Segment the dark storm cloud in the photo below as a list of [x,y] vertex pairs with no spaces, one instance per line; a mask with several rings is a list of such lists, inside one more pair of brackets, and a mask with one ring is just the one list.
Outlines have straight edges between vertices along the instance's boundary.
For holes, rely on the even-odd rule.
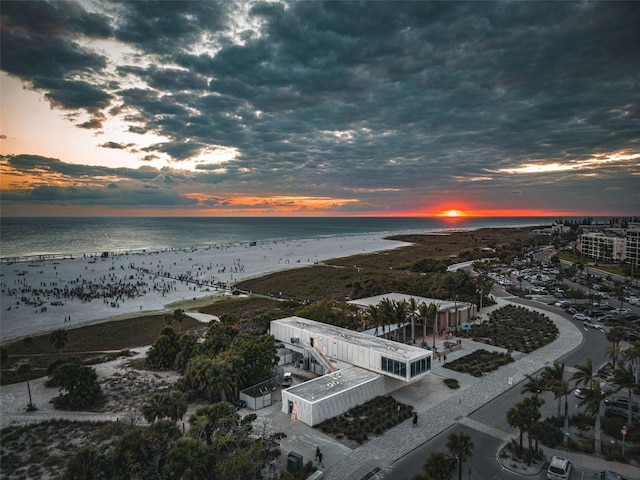
[[89,166],[66,163],[56,159],[33,155],[16,155],[3,158],[9,167],[25,173],[32,173],[45,172],[65,175],[71,178],[113,176],[136,180],[154,180],[159,174],[158,170],[141,168],[136,169],[118,168],[113,168],[98,166]]
[[13,192],[3,196],[3,200],[7,202],[17,202],[56,205],[74,205],[78,204],[92,206],[138,207],[142,206],[159,207],[188,206],[198,204],[197,200],[181,196],[172,191],[146,187],[125,189],[119,188],[114,196],[113,185],[107,189],[100,187],[79,187],[39,186],[27,191],[17,193]]
[[132,144],[122,144],[115,142],[106,142],[98,146],[105,148],[114,149],[125,149],[130,148],[134,145]]
[[79,79],[83,76],[99,73],[107,64],[104,57],[82,47],[78,42],[79,38],[105,39],[111,35],[108,20],[104,17],[86,12],[80,3],[72,2],[56,2],[25,1],[12,2],[2,2],[2,39],[1,43],[2,69],[9,74],[20,78],[36,90],[45,92],[52,105],[66,109],[86,109],[90,111],[105,107],[111,97],[108,92]]
[[[2,69],[44,92],[51,103],[61,108],[124,115],[131,133],[152,132],[169,140],[143,149],[148,155],[167,154],[177,163],[192,158],[209,146],[231,147],[239,153],[220,173],[215,165],[201,165],[194,181],[228,184],[231,192],[240,181],[244,191],[265,189],[270,185],[294,194],[339,195],[356,192],[362,204],[374,208],[394,200],[400,210],[418,199],[433,200],[442,188],[453,195],[461,190],[499,205],[504,195],[525,205],[541,199],[530,187],[548,188],[548,199],[580,197],[585,188],[606,192],[601,201],[621,202],[639,173],[636,164],[596,165],[585,176],[581,169],[563,173],[515,175],[504,172],[533,162],[573,164],[607,152],[637,153],[640,145],[640,52],[640,3],[632,2],[264,2],[133,2],[101,3],[101,13],[87,13],[81,3],[50,3],[16,2],[3,9]],[[136,53],[113,69],[118,78],[99,78],[108,60],[80,43],[80,37],[116,40],[133,48]],[[621,190],[606,189],[616,179]],[[48,14],[52,24],[42,27]]]

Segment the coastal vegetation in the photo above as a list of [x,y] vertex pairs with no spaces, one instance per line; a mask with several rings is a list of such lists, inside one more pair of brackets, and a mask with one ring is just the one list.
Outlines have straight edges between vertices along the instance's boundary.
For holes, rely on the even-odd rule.
[[509,353],[495,352],[491,352],[483,349],[479,349],[469,354],[450,362],[444,364],[445,368],[463,373],[467,373],[475,377],[480,377],[502,366],[515,361]]
[[[302,314],[349,328],[362,329],[368,320],[343,303],[345,299],[393,291],[415,295],[479,302],[478,281],[463,272],[445,272],[442,267],[456,261],[479,259],[491,252],[507,259],[521,251],[528,229],[491,229],[485,231],[461,232],[448,236],[415,236],[398,238],[416,244],[387,252],[346,258],[245,281],[237,286],[239,290],[255,292],[248,297],[238,296],[200,306],[199,311],[216,315],[222,321],[204,325],[182,314],[189,304],[172,306],[174,313],[138,316],[113,322],[66,329],[55,342],[52,335],[38,335],[4,345],[2,382],[25,380],[12,374],[17,361],[31,359],[37,362],[35,377],[54,372],[63,365],[72,370],[123,355],[140,346],[153,345],[146,360],[130,363],[136,368],[178,372],[178,377],[165,391],[152,388],[141,398],[137,408],[151,426],[141,427],[135,417],[123,415],[124,422],[109,423],[103,428],[112,432],[107,443],[87,442],[88,447],[76,446],[65,465],[65,478],[74,478],[74,469],[87,464],[99,474],[119,479],[117,469],[121,467],[145,477],[182,476],[185,458],[197,459],[200,471],[210,473],[214,467],[219,478],[242,478],[254,475],[279,455],[278,442],[282,434],[265,429],[255,432],[254,416],[241,417],[230,402],[238,398],[238,390],[268,378],[277,359],[273,339],[265,334],[270,320],[296,314]],[[212,403],[198,410],[189,420],[189,432],[179,431],[175,420],[184,412],[184,404],[199,399]],[[356,442],[376,433],[365,433],[362,427],[351,427],[336,435],[352,436]],[[107,405],[116,388],[102,384],[102,404]],[[105,467],[118,457],[120,465]],[[68,361],[75,356],[85,365]],[[10,450],[3,447],[3,463]],[[63,381],[53,374],[50,381]]]
[[459,332],[458,336],[464,338],[470,338],[476,341],[491,345],[525,353],[533,351],[555,340],[558,335],[558,330],[554,323],[544,314],[517,305],[507,305],[490,313],[488,321],[472,326],[471,330]]
[[388,396],[380,396],[349,410],[342,415],[327,420],[319,424],[316,428],[342,442],[353,442],[361,444],[373,437],[381,435],[389,429],[407,420],[413,416],[413,407],[403,404]]

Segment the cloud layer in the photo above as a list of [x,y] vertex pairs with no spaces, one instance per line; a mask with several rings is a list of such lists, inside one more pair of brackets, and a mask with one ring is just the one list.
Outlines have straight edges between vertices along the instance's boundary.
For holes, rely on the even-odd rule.
[[[3,158],[3,209],[23,205],[91,205],[229,213],[417,214],[451,206],[483,213],[498,210],[638,214],[640,187],[640,3],[634,2],[304,2],[2,2],[1,70],[37,92],[79,126],[102,134],[97,147],[130,151],[132,169],[80,166],[28,153]],[[143,146],[109,137],[103,130],[105,121],[116,119],[128,133],[167,139]],[[168,169],[138,168],[159,157],[172,162]]]

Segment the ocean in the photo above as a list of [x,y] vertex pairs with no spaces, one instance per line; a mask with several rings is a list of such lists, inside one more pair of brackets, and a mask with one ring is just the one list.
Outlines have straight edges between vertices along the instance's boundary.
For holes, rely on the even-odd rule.
[[451,218],[381,217],[219,217],[212,218],[205,217],[3,217],[0,221],[0,258],[4,261],[42,257],[46,258],[132,251],[160,251],[168,249],[199,247],[269,241],[290,240],[331,236],[358,235],[373,233],[435,233],[456,230],[470,230],[487,227],[511,227],[549,225],[557,219],[549,217],[465,217]]

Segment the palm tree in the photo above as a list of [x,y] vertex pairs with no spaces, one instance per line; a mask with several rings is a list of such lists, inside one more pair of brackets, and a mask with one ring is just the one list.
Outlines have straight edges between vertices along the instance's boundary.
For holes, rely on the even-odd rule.
[[31,362],[27,360],[22,362],[17,365],[17,372],[20,378],[23,378],[26,382],[28,391],[29,401],[27,407],[27,411],[31,411],[36,410],[36,408],[32,401],[32,398],[29,381],[29,375],[32,370]]
[[398,329],[402,327],[403,337],[403,341],[407,341],[406,340],[405,324],[407,319],[407,304],[404,300],[399,302],[393,302],[393,318],[396,324],[396,332],[395,337],[398,342]]
[[454,432],[449,435],[446,446],[453,456],[457,458],[458,462],[459,472],[458,479],[462,480],[462,463],[472,457],[474,445],[471,437],[463,432]]
[[421,318],[423,322],[423,338],[426,338],[427,334],[427,323],[430,318],[432,319],[433,346],[435,352],[435,337],[437,329],[437,325],[436,325],[439,308],[437,304],[432,302],[427,305],[426,303],[421,303],[418,308],[418,313]]
[[598,455],[601,454],[601,405],[606,395],[601,391],[600,382],[597,378],[593,382],[593,388],[585,392],[585,398],[579,402],[579,406],[586,406],[588,413],[595,416],[594,431],[594,453]]
[[[383,298],[378,305],[380,312],[383,325],[385,327],[390,325],[393,320],[394,316],[394,302],[393,302],[387,298]],[[384,328],[383,327],[383,336],[385,336]],[[387,331],[388,334],[388,328]]]
[[545,367],[542,373],[542,376],[549,390],[554,393],[554,398],[558,399],[558,417],[561,417],[561,410],[562,394],[564,387],[562,386],[565,364],[556,362],[550,367]]
[[541,417],[540,408],[544,403],[544,399],[539,398],[536,394],[536,396],[530,396],[518,402],[509,409],[506,414],[509,425],[519,429],[519,451],[522,452],[523,444],[523,436],[524,432],[528,432],[529,449],[532,454],[532,444],[531,440],[536,432],[534,430],[536,424]]
[[594,372],[593,367],[592,359],[588,358],[584,365],[574,365],[577,370],[571,377],[570,380],[575,380],[577,385],[583,385],[590,389],[592,388]]
[[620,386],[620,389],[627,389],[628,397],[629,399],[627,425],[632,425],[632,389],[637,385],[635,381],[634,374],[630,365],[626,366],[621,362],[614,372],[614,383]]
[[623,356],[624,359],[629,362],[633,365],[632,369],[634,372],[634,377],[635,383],[640,383],[640,341],[636,341],[628,348],[624,351]]
[[441,452],[431,452],[431,453],[423,466],[423,470],[429,479],[440,480],[449,480],[451,477],[451,459]]
[[368,321],[371,325],[375,326],[375,337],[379,336],[378,335],[378,329],[382,324],[382,318],[380,310],[376,305],[369,305],[365,311],[365,315],[368,319]]
[[519,432],[519,455],[521,454],[523,446],[523,438],[526,427],[525,417],[524,412],[524,407],[522,402],[518,402],[508,409],[506,413],[506,418],[508,423],[510,427],[518,428]]
[[410,297],[406,305],[411,322],[411,340],[414,345],[415,343],[415,320],[418,306],[416,301],[414,297]]
[[609,342],[611,342],[611,346],[607,348],[607,352],[610,356],[612,360],[612,367],[615,371],[617,359],[619,355],[620,351],[620,342],[624,339],[625,335],[625,330],[621,327],[613,327],[606,333],[606,337]]
[[537,396],[544,390],[546,389],[546,385],[544,379],[538,376],[534,377],[530,375],[526,375],[528,382],[522,387],[521,393],[531,393]]
[[155,420],[167,417],[169,406],[169,396],[161,393],[154,393],[142,407],[142,412],[143,416],[148,423],[152,424]]
[[181,333],[181,324],[186,316],[184,310],[180,309],[176,309],[173,313],[173,319],[178,323],[179,329],[179,333]]
[[49,339],[50,343],[59,351],[59,357],[62,353],[62,350],[67,343],[68,339],[67,331],[63,329],[59,329],[54,331],[50,334]]

